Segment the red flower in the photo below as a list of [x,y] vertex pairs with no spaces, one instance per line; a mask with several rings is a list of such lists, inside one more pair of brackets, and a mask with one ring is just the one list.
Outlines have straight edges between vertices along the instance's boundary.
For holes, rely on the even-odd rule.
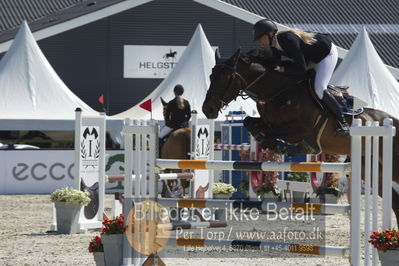
[[103,252],[103,245],[101,239],[101,237],[97,236],[96,236],[90,241],[89,245],[88,250],[90,253],[97,252]]
[[103,223],[104,227],[102,230],[102,234],[120,234],[124,232],[125,232],[124,225],[124,217],[122,213],[121,215],[116,217],[111,220],[112,219],[104,219]]
[[390,250],[394,250],[399,248],[398,244],[399,242],[399,232],[393,229],[391,230],[385,230],[381,232],[373,232],[370,236],[370,238],[368,242],[372,244],[373,246],[379,250],[384,250],[382,251]]

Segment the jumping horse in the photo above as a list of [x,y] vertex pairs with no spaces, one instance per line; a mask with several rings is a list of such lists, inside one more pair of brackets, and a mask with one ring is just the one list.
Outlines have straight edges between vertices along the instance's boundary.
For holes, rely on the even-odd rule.
[[[268,148],[276,152],[289,155],[300,154],[317,154],[321,152],[331,154],[350,155],[351,143],[350,136],[335,136],[338,123],[312,95],[312,79],[304,75],[300,76],[289,75],[273,70],[278,60],[271,49],[263,49],[261,56],[254,50],[241,54],[239,48],[232,57],[226,60],[221,59],[217,50],[216,55],[216,64],[210,77],[211,82],[205,99],[203,103],[202,110],[208,119],[213,119],[217,118],[219,111],[238,97],[250,97],[257,102],[257,107],[260,117],[246,117],[243,124],[257,140],[262,143],[263,148]],[[399,218],[399,195],[396,188],[399,183],[399,132],[396,132],[393,142],[393,179],[394,183],[392,196],[393,206],[397,222]],[[365,107],[363,112],[355,117],[365,121],[377,121],[381,123],[386,118],[391,118],[397,131],[399,130],[399,120],[382,111]],[[379,193],[380,197],[382,193],[381,178],[380,178]],[[351,124],[352,116],[346,116],[347,121]]]

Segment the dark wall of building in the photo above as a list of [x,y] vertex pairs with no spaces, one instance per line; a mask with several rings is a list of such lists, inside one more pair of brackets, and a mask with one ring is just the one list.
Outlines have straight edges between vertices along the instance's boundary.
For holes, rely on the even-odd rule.
[[106,96],[109,114],[114,114],[125,110],[136,104],[151,92],[163,80],[157,79],[123,79],[123,45],[187,45],[198,23],[201,23],[207,37],[212,46],[219,46],[223,58],[229,56],[240,46],[245,50],[256,47],[252,40],[252,25],[210,8],[188,0],[158,0],[80,27],[39,41],[39,45],[57,73],[70,89],[84,101],[97,110],[101,110],[101,106],[97,100],[102,93]]

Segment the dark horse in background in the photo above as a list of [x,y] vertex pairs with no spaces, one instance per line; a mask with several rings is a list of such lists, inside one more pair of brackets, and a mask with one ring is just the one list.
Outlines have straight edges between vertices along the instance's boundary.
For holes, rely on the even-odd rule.
[[[222,108],[238,97],[244,95],[243,91],[257,101],[257,108],[261,118],[247,117],[244,121],[244,125],[258,141],[262,143],[262,147],[266,147],[276,152],[289,155],[300,154],[316,154],[321,152],[331,154],[350,155],[351,143],[351,137],[337,137],[335,134],[338,124],[334,117],[326,112],[323,108],[311,95],[309,87],[314,82],[307,77],[290,76],[273,70],[279,59],[275,57],[271,49],[265,49],[260,59],[257,50],[252,50],[247,53],[241,54],[239,49],[231,58],[221,61],[220,56],[216,51],[216,64],[212,71],[211,78],[211,83],[202,107],[203,113],[210,119],[215,119]],[[395,127],[399,130],[399,120],[382,111],[369,108],[365,108],[363,113],[355,116],[363,121],[377,121],[381,123],[386,118],[391,118]],[[393,141],[393,181],[399,184],[399,134],[397,131]],[[397,222],[399,219],[399,195],[395,188],[396,183],[393,188],[392,203]],[[381,197],[382,186],[380,177],[379,193]],[[352,117],[347,115],[346,120],[351,123]]]

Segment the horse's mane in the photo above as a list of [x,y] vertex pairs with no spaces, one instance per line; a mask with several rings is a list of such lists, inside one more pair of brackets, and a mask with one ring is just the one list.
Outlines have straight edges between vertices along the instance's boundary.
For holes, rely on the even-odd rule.
[[263,48],[249,50],[249,51],[240,55],[240,60],[247,64],[256,63],[254,64],[259,64],[269,69],[272,69],[281,62],[281,54],[276,48],[270,47],[261,47]]

